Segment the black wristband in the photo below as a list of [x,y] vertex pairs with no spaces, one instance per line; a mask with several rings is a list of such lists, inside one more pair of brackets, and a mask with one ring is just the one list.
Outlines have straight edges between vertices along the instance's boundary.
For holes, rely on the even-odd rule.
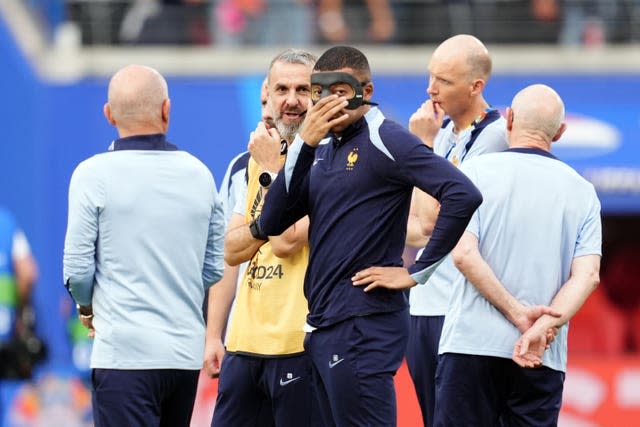
[[78,313],[81,317],[88,318],[92,318],[93,316],[92,306],[91,305],[87,306],[83,306],[79,304],[76,304],[76,306]]
[[268,236],[263,232],[260,226],[260,222],[259,221],[260,217],[259,216],[249,223],[249,229],[251,234],[254,239],[266,241],[268,240]]

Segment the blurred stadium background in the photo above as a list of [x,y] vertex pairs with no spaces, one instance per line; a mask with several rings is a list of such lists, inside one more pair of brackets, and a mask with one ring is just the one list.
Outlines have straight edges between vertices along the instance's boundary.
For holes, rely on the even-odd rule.
[[[392,0],[367,3],[363,0],[345,1],[342,10],[329,9],[323,0],[0,0],[0,121],[2,125],[0,203],[13,211],[28,235],[41,270],[34,297],[38,334],[48,342],[48,359],[39,366],[32,382],[5,382],[0,389],[0,426],[92,426],[86,362],[91,346],[75,322],[75,310],[62,284],[61,262],[67,210],[67,187],[72,170],[81,160],[105,149],[116,134],[102,116],[109,76],[124,64],[141,63],[155,67],[168,78],[173,110],[168,139],[204,160],[220,183],[228,161],[246,147],[247,136],[259,119],[259,87],[271,57],[286,47],[304,47],[319,54],[334,41],[358,45],[368,55],[374,75],[375,97],[387,115],[403,124],[425,98],[427,62],[435,45],[454,33],[471,33],[484,40],[494,57],[494,74],[487,87],[487,100],[502,109],[519,89],[537,81],[554,87],[565,100],[569,130],[553,150],[594,184],[602,201],[604,228],[604,253],[601,285],[572,323],[561,426],[632,426],[640,415],[640,73],[640,0]],[[420,425],[411,383],[403,368],[398,377],[399,425],[409,427]],[[215,397],[216,381],[203,378],[192,425],[208,425]]]

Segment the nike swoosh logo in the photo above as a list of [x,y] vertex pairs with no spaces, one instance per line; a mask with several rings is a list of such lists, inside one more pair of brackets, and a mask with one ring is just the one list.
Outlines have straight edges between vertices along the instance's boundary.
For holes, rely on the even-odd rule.
[[331,360],[329,363],[329,368],[333,368],[334,367],[340,363],[345,359],[343,358],[342,358],[338,360],[332,362]]
[[302,377],[297,377],[284,381],[281,378],[280,381],[280,386],[285,386],[300,379]]
[[315,158],[312,164],[312,166],[315,166],[318,162],[323,160],[323,158],[317,158],[316,160]]

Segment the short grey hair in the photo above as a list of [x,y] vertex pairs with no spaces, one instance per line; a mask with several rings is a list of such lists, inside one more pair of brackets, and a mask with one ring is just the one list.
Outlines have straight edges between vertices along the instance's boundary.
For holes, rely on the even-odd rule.
[[269,66],[269,74],[275,63],[279,62],[291,64],[299,64],[304,65],[309,67],[313,67],[317,61],[317,57],[311,53],[300,49],[296,49],[290,48],[280,53],[274,57]]

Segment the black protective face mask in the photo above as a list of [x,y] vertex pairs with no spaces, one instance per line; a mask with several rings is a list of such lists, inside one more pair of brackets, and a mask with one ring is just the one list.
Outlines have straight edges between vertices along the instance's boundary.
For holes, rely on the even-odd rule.
[[369,82],[360,82],[350,74],[342,72],[316,72],[311,75],[311,98],[314,105],[321,99],[330,95],[335,94],[347,98],[348,102],[347,109],[356,109],[364,104],[373,105],[377,104],[363,99],[363,92],[362,87]]

